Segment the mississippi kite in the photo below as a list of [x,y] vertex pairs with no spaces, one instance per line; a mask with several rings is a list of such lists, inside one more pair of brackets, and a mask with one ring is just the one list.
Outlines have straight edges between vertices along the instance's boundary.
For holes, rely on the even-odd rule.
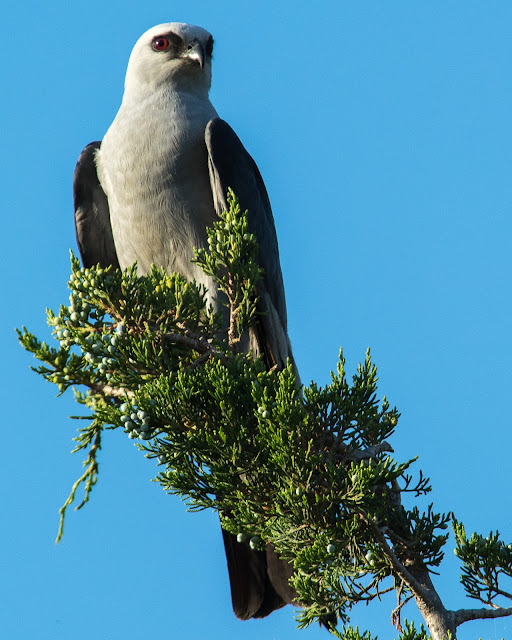
[[[250,350],[264,357],[268,367],[285,365],[287,358],[293,359],[287,332],[285,297],[273,217],[267,193],[257,166],[229,125],[219,118],[209,99],[213,37],[204,28],[180,23],[168,23],[151,28],[137,41],[129,59],[122,104],[102,142],[93,142],[84,149],[76,166],[74,180],[74,197],[77,240],[84,267],[113,265],[125,269],[136,261],[141,274],[149,273],[152,264],[204,284],[208,290],[210,302],[216,306],[214,282],[193,263],[193,247],[207,247],[206,229],[227,206],[227,188],[231,187],[240,200],[242,209],[248,209],[250,229],[256,236],[260,248],[259,259],[265,273],[257,289],[260,318],[250,337]],[[291,565],[279,559],[270,545],[266,551],[255,551],[223,530],[234,613],[240,618],[263,617],[294,600],[295,594],[288,583]]]

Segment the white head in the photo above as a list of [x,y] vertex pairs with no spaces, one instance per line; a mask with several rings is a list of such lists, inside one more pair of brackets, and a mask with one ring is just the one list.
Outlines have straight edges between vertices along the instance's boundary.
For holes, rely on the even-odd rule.
[[142,90],[152,90],[161,85],[166,85],[174,88],[207,95],[211,84],[211,64],[213,45],[213,38],[209,32],[200,27],[183,23],[167,23],[155,26],[144,33],[135,44],[129,59],[125,82],[125,94]]

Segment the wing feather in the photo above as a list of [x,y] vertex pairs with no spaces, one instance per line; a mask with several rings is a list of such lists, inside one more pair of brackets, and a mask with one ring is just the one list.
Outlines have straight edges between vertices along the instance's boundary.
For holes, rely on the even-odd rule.
[[269,198],[261,175],[256,164],[244,147],[237,135],[227,123],[219,118],[214,118],[208,123],[205,133],[206,146],[208,150],[210,181],[215,208],[218,214],[227,209],[227,192],[230,187],[239,199],[241,208],[249,210],[249,227],[251,232],[255,234],[259,247],[259,261],[265,272],[257,290],[260,321],[256,327],[258,351],[264,355],[268,366],[284,367],[288,357],[293,363],[293,357],[287,333],[287,317],[285,295],[275,226]]
[[97,176],[95,157],[101,143],[97,141],[87,145],[80,155],[75,169],[73,185],[76,238],[83,265],[88,268],[99,264],[104,268],[111,265],[119,269],[119,264],[112,233],[108,201]]

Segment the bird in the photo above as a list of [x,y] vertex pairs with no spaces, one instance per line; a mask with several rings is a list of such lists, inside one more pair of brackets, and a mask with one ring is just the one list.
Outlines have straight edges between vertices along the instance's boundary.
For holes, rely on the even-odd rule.
[[[205,29],[194,25],[172,22],[152,27],[138,39],[129,58],[121,107],[102,140],[88,144],[79,156],[73,179],[76,238],[84,267],[101,266],[125,269],[136,262],[139,274],[149,274],[152,264],[206,286],[209,303],[218,305],[216,284],[194,263],[194,248],[207,248],[207,229],[228,206],[227,195],[230,187],[239,199],[242,210],[248,210],[249,229],[255,236],[259,245],[258,261],[264,273],[256,288],[258,317],[247,347],[255,355],[263,358],[268,369],[285,367],[288,360],[296,368],[287,331],[286,302],[273,214],[265,185],[257,166],[230,125],[219,117],[209,98],[214,37]],[[296,593],[289,583],[293,570],[292,565],[279,557],[270,543],[265,550],[256,550],[222,529],[234,613],[240,619],[261,618],[296,600]]]

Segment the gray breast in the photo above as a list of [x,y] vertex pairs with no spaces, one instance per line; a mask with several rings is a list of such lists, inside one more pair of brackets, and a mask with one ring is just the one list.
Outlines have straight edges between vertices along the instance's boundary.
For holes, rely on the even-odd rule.
[[169,100],[168,96],[154,96],[135,105],[123,105],[103,141],[97,159],[99,177],[108,199],[111,216],[113,234],[121,268],[125,268],[137,261],[139,273],[147,273],[152,263],[169,271],[178,271],[186,277],[204,281],[203,274],[189,261],[194,257],[193,247],[206,246],[206,226],[211,225],[215,217],[208,170],[207,151],[204,139],[205,124],[216,114],[209,101],[187,103]]

